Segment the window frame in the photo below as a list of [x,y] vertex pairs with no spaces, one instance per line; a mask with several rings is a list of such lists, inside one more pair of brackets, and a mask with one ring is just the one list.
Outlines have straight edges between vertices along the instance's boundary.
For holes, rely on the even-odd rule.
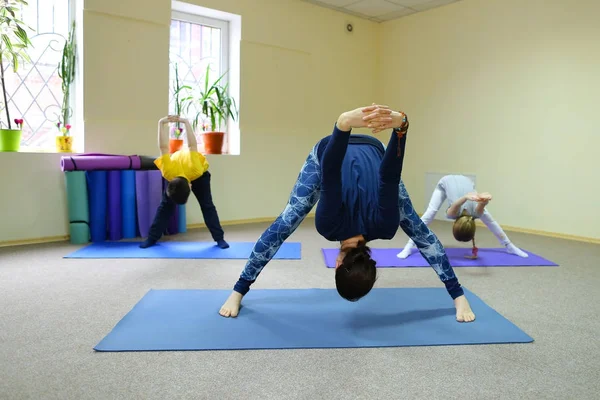
[[[204,15],[172,10],[170,21],[179,21],[187,23],[206,26],[219,29],[220,33],[220,59],[219,61],[220,71],[217,71],[217,78],[229,71],[230,39],[229,33],[230,25],[229,21],[221,19],[209,17]],[[230,122],[228,117],[225,121],[225,133],[223,150],[223,154],[229,154],[230,144]],[[229,83],[229,74],[225,74],[221,82],[224,86]],[[169,34],[169,41],[172,39]],[[169,62],[171,62],[170,57],[169,51]]]
[[[75,128],[70,135],[74,138],[77,138],[73,146],[73,153],[83,148],[78,143],[83,140],[84,135],[83,128],[79,123],[83,110],[79,107],[78,96],[78,90],[82,80],[78,75],[84,72],[80,65],[82,60],[81,53],[82,46],[79,42],[78,25],[82,22],[77,19],[78,11],[78,0],[66,0],[68,4],[67,8],[68,12],[67,18],[68,22],[67,35],[64,40],[68,40],[68,34],[74,21],[76,24],[76,29],[74,33],[77,45],[75,78],[71,85],[69,106],[72,110],[72,114],[70,119],[70,123]],[[49,145],[42,147],[32,146],[21,143],[19,152],[26,153],[58,153],[53,140],[51,140]],[[37,31],[32,35],[28,32],[30,37],[40,35]],[[53,137],[58,136],[58,131],[56,131]],[[40,19],[39,10],[36,18]],[[27,118],[24,114],[22,118]],[[50,121],[46,120],[47,124]]]
[[[229,70],[229,21],[217,19],[200,15],[187,13],[173,10],[172,12],[171,19],[188,23],[202,25],[220,29],[221,36],[220,41],[221,45],[220,54],[220,71],[218,71],[218,76],[220,76]],[[224,84],[228,82],[228,76],[226,75],[223,79]]]

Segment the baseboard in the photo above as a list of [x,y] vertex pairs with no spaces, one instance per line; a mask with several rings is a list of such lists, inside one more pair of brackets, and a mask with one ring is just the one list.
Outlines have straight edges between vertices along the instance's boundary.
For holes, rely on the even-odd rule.
[[54,236],[38,238],[7,241],[0,241],[0,247],[7,247],[25,245],[38,244],[47,243],[68,241],[70,239],[70,235],[62,235],[60,236]]
[[[221,221],[221,225],[224,226],[241,225],[259,223],[272,222],[278,217],[265,217],[261,218],[257,218],[236,220]],[[206,228],[206,224],[202,223],[198,223],[194,224],[188,224],[187,227],[189,229],[193,229]],[[308,215],[307,214],[306,218],[314,218],[316,214],[312,213]]]
[[[600,239],[545,231],[516,227],[501,225],[505,231],[529,234],[588,243],[595,244],[600,244]],[[47,243],[67,241],[71,238],[68,234],[61,236],[55,236],[30,239],[7,241],[0,241],[0,247],[4,247],[25,245]],[[265,217],[258,218],[235,220],[221,221],[221,226],[244,225],[249,224],[270,222],[274,221],[277,217]],[[206,228],[205,223],[187,224],[187,229],[193,229]],[[486,227],[481,221],[476,221],[477,225],[481,227]],[[316,214],[312,213],[305,218],[314,218]]]
[[[70,240],[70,235],[65,235],[61,236],[56,236],[28,239],[5,241],[0,241],[0,247],[6,247],[26,245],[48,243],[68,241]],[[278,217],[264,217],[262,218],[258,218],[235,220],[221,221],[221,226],[241,225],[270,222],[274,221]],[[205,223],[197,223],[195,224],[188,224],[186,228],[190,229],[206,228]],[[311,213],[305,218],[314,218],[315,213]]]
[[[508,232],[513,232],[530,234],[535,235],[555,238],[582,242],[594,244],[600,244],[600,239],[559,233],[538,230],[516,227],[504,225],[501,225],[502,229]],[[485,227],[485,225],[480,221],[475,222],[478,226]]]

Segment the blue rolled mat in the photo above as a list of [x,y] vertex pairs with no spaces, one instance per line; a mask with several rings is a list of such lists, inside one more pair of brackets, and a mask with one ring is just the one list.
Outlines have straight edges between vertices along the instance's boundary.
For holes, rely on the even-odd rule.
[[335,289],[253,289],[245,296],[237,318],[222,318],[218,311],[232,290],[150,290],[116,325],[111,332],[93,348],[97,351],[117,352],[128,351],[159,351],[328,348],[358,348],[521,343],[533,342],[531,337],[468,290],[464,290],[477,319],[470,323],[458,323],[455,319],[455,308],[445,288],[376,288],[358,302],[350,302],[340,297]]
[[117,170],[111,171],[110,170],[107,175],[108,201],[108,239],[114,241],[122,239],[121,202],[121,171]]
[[88,243],[90,239],[89,214],[88,193],[85,171],[69,171],[65,173],[65,180],[67,195],[67,199],[69,222],[70,242],[74,244],[81,244]]
[[[230,247],[226,249],[219,248],[215,242],[186,242],[164,241],[142,250],[137,242],[113,242],[93,243],[66,256],[63,258],[116,259],[124,258],[151,259],[248,259],[255,245],[255,242],[229,242]],[[301,259],[301,243],[284,242],[272,259]]]
[[135,170],[121,170],[121,211],[122,237],[128,239],[137,237],[136,199],[135,176]]
[[107,171],[98,170],[94,171],[86,171],[87,176],[89,197],[90,220],[91,242],[101,242],[106,240],[107,236]]
[[187,232],[186,208],[186,207],[185,203],[184,205],[179,205],[178,208],[178,231],[179,233],[183,233]]
[[149,210],[149,205],[147,193],[148,193],[148,177],[149,179],[148,171],[135,171],[136,206],[138,223],[140,236],[144,238],[148,236],[149,231],[152,221]]

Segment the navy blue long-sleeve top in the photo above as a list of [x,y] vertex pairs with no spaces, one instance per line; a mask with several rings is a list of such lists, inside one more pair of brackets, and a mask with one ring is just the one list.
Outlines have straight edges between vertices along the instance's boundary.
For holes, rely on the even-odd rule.
[[404,154],[406,134],[400,138],[396,131],[392,132],[386,151],[380,141],[373,137],[364,135],[350,135],[350,131],[340,131],[336,125],[332,134],[321,141],[317,150],[317,155],[321,165],[321,195],[317,209],[315,222],[317,230],[324,238],[333,241],[341,241],[362,234],[366,241],[378,239],[393,239],[399,227],[398,189]]

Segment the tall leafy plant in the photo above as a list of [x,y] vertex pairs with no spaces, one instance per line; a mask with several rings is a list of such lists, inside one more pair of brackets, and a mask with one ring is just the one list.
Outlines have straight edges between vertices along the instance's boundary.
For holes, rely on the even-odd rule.
[[[63,99],[61,109],[61,117],[63,126],[62,130],[63,134],[67,134],[70,128],[69,119],[72,115],[72,109],[70,106],[70,91],[75,77],[76,57],[76,46],[74,33],[75,29],[75,22],[73,21],[68,37],[63,48],[62,58],[59,64],[58,73],[62,81],[62,85]],[[59,129],[60,127],[61,121],[59,121]]]
[[[210,120],[210,130],[214,131],[223,126],[224,122],[230,117],[235,120],[238,114],[237,107],[234,98],[228,95],[228,83],[223,86],[220,83],[227,73],[222,74],[218,79],[211,84],[210,81],[210,68],[207,67],[204,82],[204,86],[200,91],[198,98],[194,100],[200,104],[200,110],[196,115],[193,122],[195,129],[199,121],[203,116]],[[203,124],[203,131],[205,129]]]
[[12,129],[5,83],[5,61],[11,62],[15,73],[18,71],[20,60],[30,63],[30,59],[26,52],[27,48],[32,45],[25,28],[31,29],[15,16],[19,11],[19,5],[29,5],[25,0],[0,0],[0,77],[2,86],[3,96],[8,128]]
[[[173,90],[175,111],[175,115],[181,116],[185,112],[189,109],[190,103],[193,99],[193,96],[189,92],[193,89],[187,85],[182,85],[179,76],[178,68],[178,64],[176,62],[174,65],[175,78],[173,82]],[[174,131],[175,136],[178,140],[183,131],[181,128],[179,121],[177,127]]]

